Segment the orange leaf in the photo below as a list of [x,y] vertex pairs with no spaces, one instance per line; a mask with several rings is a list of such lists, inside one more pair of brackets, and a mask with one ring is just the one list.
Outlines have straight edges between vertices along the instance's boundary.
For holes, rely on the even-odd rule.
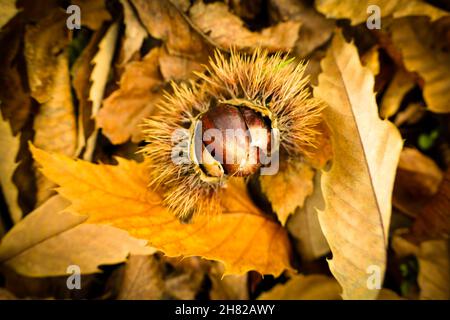
[[64,155],[47,153],[30,145],[35,160],[42,166],[42,173],[59,185],[58,192],[73,203],[67,210],[90,216],[86,223],[108,224],[128,231],[133,237],[148,239],[149,245],[163,252],[168,256],[198,256],[223,262],[225,266],[225,274],[239,274],[252,270],[265,274],[279,275],[284,269],[290,269],[290,244],[285,230],[277,223],[264,216],[248,197],[247,193],[234,184],[230,184],[225,195],[224,214],[217,216],[198,216],[193,223],[183,224],[162,206],[160,196],[148,189],[146,165],[117,157],[118,165],[98,165],[79,160],[75,161]]

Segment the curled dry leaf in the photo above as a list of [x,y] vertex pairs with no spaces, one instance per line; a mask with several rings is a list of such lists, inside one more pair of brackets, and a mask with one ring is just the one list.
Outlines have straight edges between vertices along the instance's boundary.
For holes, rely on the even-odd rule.
[[308,164],[298,161],[281,161],[278,173],[274,175],[263,175],[259,177],[262,191],[271,203],[273,211],[277,214],[279,220],[284,227],[288,218],[298,207],[302,207],[305,201],[306,197],[310,195],[313,191],[313,183],[314,171]]
[[394,21],[391,26],[392,30],[392,37],[395,45],[400,49],[404,63],[408,71],[417,72],[424,79],[423,95],[428,108],[430,111],[438,113],[446,113],[450,112],[450,77],[446,66],[450,66],[450,55],[448,44],[441,40],[443,35],[450,27],[450,19],[442,19],[431,25],[426,17],[419,18],[415,17],[413,18],[405,18]]
[[226,4],[217,2],[208,4],[199,1],[192,6],[189,12],[192,22],[207,36],[224,49],[232,47],[239,49],[251,49],[257,47],[261,47],[271,51],[286,51],[293,48],[298,37],[301,23],[297,21],[292,21],[282,22],[274,26],[266,28],[258,32],[253,32],[249,30],[244,26],[244,22],[237,16],[230,12]]
[[290,233],[293,237],[297,248],[300,255],[304,261],[312,261],[328,253],[330,249],[326,239],[323,234],[318,218],[318,214],[317,210],[324,210],[324,202],[320,184],[320,173],[316,173],[314,180],[313,194],[307,198],[303,207],[296,210],[295,214],[288,220],[287,227]]
[[369,16],[374,12],[367,9],[372,5],[378,6],[381,17],[393,16],[394,18],[398,18],[408,16],[429,16],[433,21],[450,14],[421,0],[352,0],[348,1],[334,0],[316,0],[316,8],[322,13],[328,17],[338,19],[350,19],[353,26],[354,25],[365,22]]
[[335,26],[334,22],[325,18],[322,14],[318,13],[309,1],[287,0],[270,0],[270,12],[277,21],[297,21],[301,23],[301,26],[297,41],[295,45],[295,52],[299,57],[304,58],[308,56],[316,49],[321,46],[330,39]]
[[90,216],[87,222],[97,224],[106,224],[129,231],[132,236],[149,240],[149,244],[169,256],[198,256],[223,262],[225,266],[225,274],[241,274],[253,269],[263,274],[279,275],[284,269],[290,269],[290,244],[285,230],[278,224],[263,215],[251,201],[241,184],[232,184],[228,186],[224,204],[224,214],[217,216],[198,216],[191,224],[182,224],[175,216],[162,206],[160,196],[147,188],[147,169],[145,164],[118,158],[118,165],[97,165],[83,161],[76,161],[59,154],[51,154],[31,146],[34,157],[42,166],[42,172],[50,179],[59,185],[58,192],[72,203],[71,211]]
[[[38,114],[34,117],[33,129],[35,130],[34,143],[45,150],[56,151],[71,156],[75,155],[77,139],[75,112],[72,100],[70,81],[68,55],[67,51],[68,39],[66,24],[66,16],[64,12],[55,10],[35,26],[27,26],[25,37],[25,54],[27,65],[27,71],[32,95],[40,104]],[[51,194],[52,184],[41,175],[37,174],[37,203],[41,205]]]
[[396,114],[400,107],[402,101],[406,93],[408,93],[415,85],[414,79],[409,73],[404,70],[400,69],[395,74],[392,80],[388,86],[383,96],[381,104],[380,114],[382,118],[388,118]]
[[144,57],[142,61],[136,61],[128,63],[120,80],[120,88],[103,101],[103,106],[99,111],[96,118],[97,126],[102,129],[102,133],[114,144],[120,144],[126,142],[131,136],[133,141],[140,141],[141,129],[139,125],[143,119],[149,116],[153,111],[157,102],[162,96],[161,88],[164,84],[159,71],[159,66],[160,48],[154,48]]
[[164,290],[163,271],[161,265],[158,260],[154,255],[149,256],[145,255],[133,255],[128,258],[126,263],[117,299],[122,300],[147,300],[162,299]]
[[401,151],[395,182],[393,196],[393,205],[401,211],[411,216],[416,217],[422,210],[427,201],[436,193],[443,178],[443,173],[434,161],[430,158],[426,156],[416,149],[406,147]]
[[375,299],[379,290],[370,290],[367,285],[367,271],[370,266],[377,266],[382,276],[386,267],[386,251],[391,209],[391,197],[396,168],[402,146],[402,139],[397,129],[390,122],[379,120],[374,91],[374,77],[368,69],[362,66],[355,46],[346,42],[339,31],[333,39],[332,44],[321,64],[323,73],[319,75],[319,86],[314,88],[314,94],[328,103],[329,107],[324,110],[324,116],[330,128],[334,155],[331,169],[323,173],[321,185],[325,202],[325,209],[319,212],[319,222],[333,254],[333,259],[329,261],[331,271],[343,288],[343,299]]
[[26,76],[23,71],[24,59],[23,54],[20,50],[25,27],[21,24],[19,25],[15,24],[7,27],[0,34],[0,44],[3,48],[0,52],[0,89],[0,107],[3,118],[9,120],[14,134],[16,134],[22,129],[29,118],[31,107],[31,101],[29,89],[27,83]]
[[258,300],[341,300],[340,292],[341,288],[335,279],[322,275],[297,275],[288,280],[285,284],[279,284],[277,285],[269,291],[262,294],[258,297]]
[[0,244],[0,261],[18,273],[26,276],[41,277],[66,275],[68,266],[74,264],[79,266],[82,274],[100,272],[99,265],[120,263],[124,261],[130,253],[137,254],[152,254],[154,250],[145,246],[146,241],[135,239],[129,236],[127,232],[108,226],[102,225],[82,224],[88,217],[70,213],[69,202],[60,196],[54,196],[28,215],[5,236]]
[[147,36],[147,32],[140,22],[128,0],[120,0],[123,7],[124,13],[125,34],[121,50],[122,50],[121,55],[120,64],[125,65],[140,48],[144,40]]
[[[413,224],[409,238],[416,242],[431,239],[449,239],[450,237],[450,170],[447,170],[436,194],[431,198]],[[429,181],[431,181],[430,176],[428,176]]]
[[12,179],[14,173],[17,167],[16,158],[18,154],[20,145],[20,136],[14,137],[7,121],[3,121],[0,117],[0,150],[3,150],[0,154],[0,180],[1,190],[8,206],[9,212],[13,222],[16,223],[22,218],[22,212],[18,204],[18,190]]
[[103,22],[107,21],[111,19],[111,15],[106,8],[105,0],[73,0],[72,3],[80,7],[81,15],[81,24],[93,30],[97,30],[102,26]]

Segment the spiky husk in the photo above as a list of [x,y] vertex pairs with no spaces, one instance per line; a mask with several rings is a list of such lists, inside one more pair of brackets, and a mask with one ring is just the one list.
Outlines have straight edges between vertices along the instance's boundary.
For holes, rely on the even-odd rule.
[[[228,101],[232,100],[247,101],[251,104],[264,107],[270,110],[280,132],[280,146],[291,156],[300,156],[309,152],[315,141],[318,133],[317,126],[321,120],[321,112],[324,106],[323,102],[313,97],[307,87],[309,79],[304,76],[305,66],[303,62],[297,64],[279,53],[269,57],[266,51],[257,50],[251,55],[240,54],[233,51],[228,59],[217,50],[205,73],[198,74],[200,81],[183,84],[172,84],[174,93],[166,95],[162,102],[158,105],[159,111],[157,115],[145,120],[144,134],[147,144],[142,150],[150,168],[150,186],[162,190],[164,204],[181,219],[186,219],[196,214],[212,214],[221,212],[220,199],[220,190],[226,182],[226,177],[210,180],[202,179],[198,165],[192,161],[176,165],[172,160],[173,147],[177,144],[173,139],[173,131],[183,129],[186,134],[198,115],[207,111],[213,101]],[[189,148],[187,144],[182,151],[189,155]]]

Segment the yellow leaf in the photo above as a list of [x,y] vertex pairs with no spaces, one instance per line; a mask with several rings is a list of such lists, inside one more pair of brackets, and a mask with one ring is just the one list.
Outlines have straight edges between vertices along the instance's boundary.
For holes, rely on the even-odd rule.
[[367,12],[370,5],[375,5],[379,7],[381,17],[385,17],[392,16],[396,18],[407,16],[429,16],[432,20],[436,20],[444,16],[450,15],[445,11],[432,6],[421,0],[349,0],[345,1],[339,0],[316,0],[316,8],[325,15],[330,18],[341,19],[346,18],[351,20],[352,25],[354,25],[365,22],[369,16],[374,12]]
[[374,46],[365,53],[361,58],[362,65],[368,67],[373,74],[374,76],[378,75],[380,71],[379,50],[378,45]]
[[262,191],[267,197],[272,204],[272,208],[276,213],[281,224],[285,225],[289,215],[293,214],[297,207],[302,207],[307,196],[311,194],[313,190],[313,182],[314,172],[308,164],[298,161],[284,161],[280,163],[280,169],[278,173],[274,175],[263,175],[259,177]]
[[16,15],[18,11],[16,8],[15,4],[16,0],[5,0],[0,3],[0,28],[1,28],[11,19]]
[[13,227],[0,244],[0,261],[20,274],[34,277],[66,275],[68,265],[78,265],[82,274],[100,272],[99,265],[120,263],[124,261],[130,253],[137,254],[150,254],[154,252],[153,248],[145,247],[146,241],[134,239],[124,231],[104,225],[81,224],[86,220],[87,216],[75,215],[64,210],[70,203],[60,196],[54,196],[27,216],[20,222]]
[[265,48],[271,51],[285,51],[294,47],[299,33],[301,23],[297,21],[289,21],[280,23],[272,27],[265,28],[260,32],[253,32],[249,30],[244,26],[244,22],[237,16],[230,12],[226,4],[217,2],[205,5],[202,1],[198,1],[190,10],[190,17],[196,26],[215,43],[226,49],[233,47],[240,49],[245,49],[259,47]]
[[31,149],[36,161],[42,165],[42,172],[50,179],[59,185],[58,192],[72,203],[68,210],[89,216],[88,223],[107,224],[128,231],[132,236],[148,240],[150,246],[160,250],[168,256],[201,256],[207,259],[222,261],[225,265],[225,274],[241,274],[253,269],[263,274],[279,275],[284,269],[290,269],[290,244],[285,230],[277,223],[264,216],[252,202],[240,184],[229,185],[225,197],[224,214],[217,216],[198,216],[193,223],[183,224],[162,206],[160,196],[147,188],[148,183],[147,179],[148,173],[145,164],[118,158],[118,165],[97,165],[83,161],[76,161],[60,154],[50,154],[31,146]]
[[449,20],[443,19],[431,25],[426,18],[406,18],[397,20],[392,23],[392,36],[394,43],[401,51],[404,63],[406,67],[409,71],[416,72],[423,78],[425,82],[423,90],[423,95],[428,108],[430,111],[438,113],[446,113],[450,112],[450,75],[448,71],[448,66],[450,66],[450,53],[446,47],[447,43],[442,40],[445,35],[445,27],[449,25]]
[[5,200],[8,206],[9,212],[14,223],[16,223],[22,218],[22,211],[18,204],[18,190],[12,179],[14,172],[18,165],[15,160],[18,154],[20,145],[20,136],[14,137],[11,131],[8,121],[5,121],[0,118],[0,150],[2,150],[0,157],[0,181],[1,189],[5,198]]
[[379,120],[378,110],[373,90],[374,78],[371,72],[362,66],[355,45],[346,43],[340,31],[335,36],[325,58],[321,62],[323,73],[319,75],[319,86],[314,88],[314,94],[328,103],[329,107],[325,109],[324,115],[330,128],[334,155],[331,169],[322,174],[322,187],[325,204],[325,210],[319,212],[319,220],[333,254],[333,259],[329,261],[331,271],[343,288],[343,298],[348,299],[375,299],[379,291],[369,289],[367,283],[370,268],[376,268],[383,277],[386,266],[386,251],[391,209],[391,197],[397,163],[402,146],[402,139],[396,127],[391,122]]
[[258,297],[258,300],[341,300],[340,293],[340,287],[335,279],[322,275],[299,275],[293,277],[284,284],[277,285],[269,291],[262,294]]
[[412,77],[409,73],[405,71],[400,69],[395,74],[393,78],[385,92],[382,99],[381,105],[380,116],[385,119],[391,117],[397,112],[406,93],[408,93],[415,85],[414,79]]

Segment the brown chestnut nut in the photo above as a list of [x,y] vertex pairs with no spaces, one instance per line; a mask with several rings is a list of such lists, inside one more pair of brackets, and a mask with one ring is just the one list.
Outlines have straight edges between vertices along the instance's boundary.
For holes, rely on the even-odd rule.
[[[227,104],[220,104],[210,109],[200,117],[202,125],[203,148],[204,152],[209,152],[214,159],[221,164],[226,175],[240,176],[241,177],[250,175],[256,172],[261,165],[260,158],[260,152],[265,152],[269,150],[270,142],[270,131],[269,127],[261,114],[249,108],[240,106],[235,106]],[[261,134],[266,137],[260,140]],[[214,176],[216,174],[207,172],[206,173]],[[203,159],[210,156],[203,155]]]

